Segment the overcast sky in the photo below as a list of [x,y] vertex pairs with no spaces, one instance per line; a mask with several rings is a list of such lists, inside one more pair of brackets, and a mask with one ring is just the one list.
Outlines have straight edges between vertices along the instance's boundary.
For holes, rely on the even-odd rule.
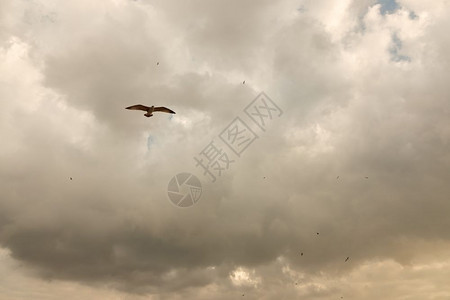
[[[450,299],[450,72],[450,0],[278,0],[243,1],[233,0],[106,0],[102,1],[0,0],[0,299],[9,299],[153,299],[308,299],[319,300],[344,299]],[[191,173],[201,181],[202,193],[197,203],[180,209],[170,201],[167,190],[171,177],[183,172]],[[213,180],[195,161],[212,141],[232,163]],[[255,138],[238,156],[221,139],[237,116]],[[261,92],[272,100],[269,104],[277,108],[261,129],[244,111]],[[177,114],[155,113],[152,118],[143,117],[144,111],[128,111],[123,108],[136,103],[171,107]]]

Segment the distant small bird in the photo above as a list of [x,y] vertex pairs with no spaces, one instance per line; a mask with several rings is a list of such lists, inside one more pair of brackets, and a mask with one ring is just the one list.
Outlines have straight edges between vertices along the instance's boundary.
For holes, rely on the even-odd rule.
[[338,175],[336,179],[339,179],[339,177]]
[[72,180],[72,177],[70,177],[70,180]]
[[319,232],[317,232],[317,235],[319,235]]
[[245,84],[245,80],[244,79],[243,84]]
[[263,177],[263,179],[266,179],[266,177]]
[[159,65],[159,62],[157,62],[157,65]]
[[349,258],[348,256],[345,261],[346,263],[349,259]]
[[370,178],[366,176],[365,178],[367,179]]
[[175,114],[175,112],[165,107],[157,107],[153,106],[149,107],[144,105],[139,104],[137,105],[130,106],[125,108],[131,110],[140,110],[148,112],[143,116],[149,117],[153,116],[153,112],[163,112],[168,113]]
[[302,251],[301,256],[303,256],[303,252]]

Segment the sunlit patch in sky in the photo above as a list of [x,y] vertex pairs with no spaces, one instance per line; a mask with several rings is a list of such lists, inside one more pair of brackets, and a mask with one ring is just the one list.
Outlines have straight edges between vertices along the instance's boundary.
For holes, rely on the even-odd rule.
[[237,286],[255,286],[255,287],[261,282],[260,278],[255,276],[255,270],[251,271],[247,269],[241,268],[243,267],[239,267],[230,274],[230,278],[233,284]]
[[383,15],[392,13],[396,11],[399,7],[398,3],[394,0],[378,0],[378,3],[381,4],[381,8],[380,11]]

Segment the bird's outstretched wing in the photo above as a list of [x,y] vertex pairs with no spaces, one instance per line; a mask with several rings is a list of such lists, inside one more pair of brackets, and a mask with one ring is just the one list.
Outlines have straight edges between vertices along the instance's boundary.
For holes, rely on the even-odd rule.
[[165,107],[155,107],[154,110],[155,111],[163,112],[168,113],[175,114],[175,112],[170,109],[169,109]]
[[148,107],[144,105],[138,104],[139,105],[134,105],[127,107],[126,108],[126,109],[135,110],[139,110],[148,111],[149,107]]

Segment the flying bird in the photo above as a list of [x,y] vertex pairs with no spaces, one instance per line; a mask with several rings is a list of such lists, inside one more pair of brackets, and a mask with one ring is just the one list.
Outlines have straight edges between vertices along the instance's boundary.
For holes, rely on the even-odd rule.
[[163,112],[168,113],[175,114],[175,112],[165,107],[157,107],[153,106],[149,107],[144,105],[138,104],[139,105],[135,105],[131,106],[125,108],[131,110],[139,110],[146,111],[146,115],[145,113],[144,116],[149,117],[153,116],[153,112]]
[[243,84],[245,84],[245,80],[244,79]]
[[345,261],[346,263],[349,259],[349,258],[348,256]]
[[70,177],[70,180],[72,180],[72,177]]

